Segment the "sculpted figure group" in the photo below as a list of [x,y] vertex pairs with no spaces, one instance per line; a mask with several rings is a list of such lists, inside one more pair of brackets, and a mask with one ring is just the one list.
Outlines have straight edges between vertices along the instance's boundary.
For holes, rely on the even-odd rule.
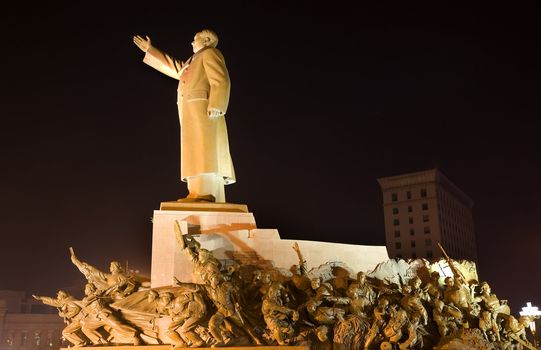
[[354,280],[342,270],[329,279],[310,273],[297,243],[293,248],[299,259],[298,265],[292,266],[288,275],[276,269],[262,271],[253,266],[231,265],[226,267],[192,237],[177,235],[181,248],[191,259],[197,283],[185,283],[175,280],[172,286],[151,289],[143,286],[124,272],[117,262],[111,262],[110,273],[106,273],[78,259],[71,249],[71,260],[87,279],[83,299],[77,300],[64,291],[59,291],[57,297],[33,296],[46,304],[56,307],[67,324],[62,335],[76,347],[110,344],[170,344],[175,348],[256,345],[303,345],[313,349],[329,350],[390,349],[450,349],[458,343],[468,348],[487,349],[514,349],[518,346],[535,349],[527,340],[526,330],[532,319],[526,317],[514,318],[505,302],[498,299],[492,292],[487,282],[467,281],[450,258],[448,262],[454,276],[444,278],[436,271],[426,271],[397,284],[371,277],[360,271]]

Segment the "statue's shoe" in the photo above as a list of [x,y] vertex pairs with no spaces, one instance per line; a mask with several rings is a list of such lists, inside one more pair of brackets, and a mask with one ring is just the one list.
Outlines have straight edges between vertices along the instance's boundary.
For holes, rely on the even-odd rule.
[[212,195],[194,196],[192,197],[191,198],[189,194],[187,197],[183,198],[177,200],[177,202],[191,203],[199,202],[197,203],[202,203],[206,202],[208,203],[212,203],[216,202],[216,198]]

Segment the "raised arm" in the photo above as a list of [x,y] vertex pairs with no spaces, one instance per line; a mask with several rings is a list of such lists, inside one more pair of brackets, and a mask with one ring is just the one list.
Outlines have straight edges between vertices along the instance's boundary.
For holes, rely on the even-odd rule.
[[145,52],[145,56],[143,62],[149,65],[159,71],[173,78],[178,80],[181,69],[183,65],[183,62],[174,58],[151,45],[151,39],[147,36],[144,37],[137,35],[132,38],[134,43],[141,51]]
[[44,304],[55,307],[61,307],[62,305],[61,301],[55,298],[44,296],[31,295],[36,300],[40,301]]

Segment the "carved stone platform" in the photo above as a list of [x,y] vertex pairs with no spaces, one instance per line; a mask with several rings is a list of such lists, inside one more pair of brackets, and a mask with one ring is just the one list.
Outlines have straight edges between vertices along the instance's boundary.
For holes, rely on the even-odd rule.
[[[297,242],[308,264],[308,268],[314,268],[326,263],[348,266],[353,274],[359,271],[370,271],[378,264],[389,259],[385,246],[365,246],[325,242],[281,239],[277,229],[258,229],[253,213],[249,213],[246,205],[219,203],[190,203],[166,202],[161,205],[161,209],[154,212],[151,281],[152,288],[172,285],[173,276],[184,282],[195,282],[192,277],[193,266],[185,252],[181,251],[175,236],[175,221],[179,222],[182,234],[195,234],[202,247],[212,251],[215,257],[227,264],[236,261],[244,264],[255,265],[263,269],[273,267],[288,270],[291,265],[298,263],[298,258],[292,247]],[[245,211],[232,211],[245,207]],[[290,220],[296,220],[293,213]]]
[[169,202],[162,202],[160,205],[160,210],[169,210],[176,211],[174,210],[189,211],[204,211],[227,212],[241,212],[248,213],[248,209],[247,205],[243,204],[223,203],[204,203],[198,202],[190,203],[174,201]]
[[[99,346],[99,350],[119,350],[120,347],[123,350],[171,350],[173,346],[169,345],[145,345],[141,346],[125,345],[118,345],[114,346]],[[234,346],[232,347],[223,347],[223,349],[232,350],[276,350],[280,349],[295,350],[309,350],[308,346]],[[201,350],[209,350],[222,349],[220,348],[211,348],[202,347],[196,349]],[[194,348],[187,347],[185,348],[174,348],[178,350],[181,349],[189,350],[193,350]],[[74,348],[59,348],[62,350],[71,350]],[[80,347],[83,348],[96,349],[96,347]]]

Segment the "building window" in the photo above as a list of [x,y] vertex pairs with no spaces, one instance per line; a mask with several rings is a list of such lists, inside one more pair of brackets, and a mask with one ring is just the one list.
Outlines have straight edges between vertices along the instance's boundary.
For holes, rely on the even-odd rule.
[[399,219],[394,219],[393,222],[394,226],[396,226],[400,225]]
[[398,200],[398,197],[396,193],[392,193],[392,201],[395,202]]
[[434,258],[433,257],[432,251],[427,251],[426,253],[426,257],[430,259],[430,258]]
[[420,193],[422,198],[427,197],[427,190],[425,189],[421,189]]
[[411,236],[414,236],[415,234],[415,230],[414,229],[410,229],[409,232]]
[[395,215],[399,213],[399,209],[397,208],[393,208],[392,211],[393,215],[394,213]]
[[424,227],[424,234],[430,234],[430,227]]
[[429,216],[428,214],[424,214],[422,218],[423,218],[423,222],[429,222]]
[[408,206],[408,211],[410,214],[413,210],[412,206]]
[[399,230],[395,230],[394,233],[394,237],[398,238],[399,236],[400,238],[400,231]]
[[413,217],[409,217],[409,224],[413,224]]
[[411,243],[411,247],[414,248],[416,247],[415,241],[412,240]]
[[428,203],[422,203],[422,210],[428,210]]
[[39,331],[35,331],[34,334],[34,345],[37,347],[39,347],[41,343],[41,335]]
[[21,334],[21,343],[20,341],[21,347],[26,347],[28,338],[28,335],[26,331],[23,331]]
[[425,240],[425,245],[427,246],[431,246],[431,240],[432,239],[428,238],[426,239]]
[[401,249],[401,242],[395,242],[395,248],[397,249]]
[[406,194],[408,200],[411,199],[411,191],[407,191]]
[[4,341],[5,345],[9,346],[9,347],[13,346],[14,340],[14,332],[12,331],[8,331],[7,333],[7,337],[5,337]]

